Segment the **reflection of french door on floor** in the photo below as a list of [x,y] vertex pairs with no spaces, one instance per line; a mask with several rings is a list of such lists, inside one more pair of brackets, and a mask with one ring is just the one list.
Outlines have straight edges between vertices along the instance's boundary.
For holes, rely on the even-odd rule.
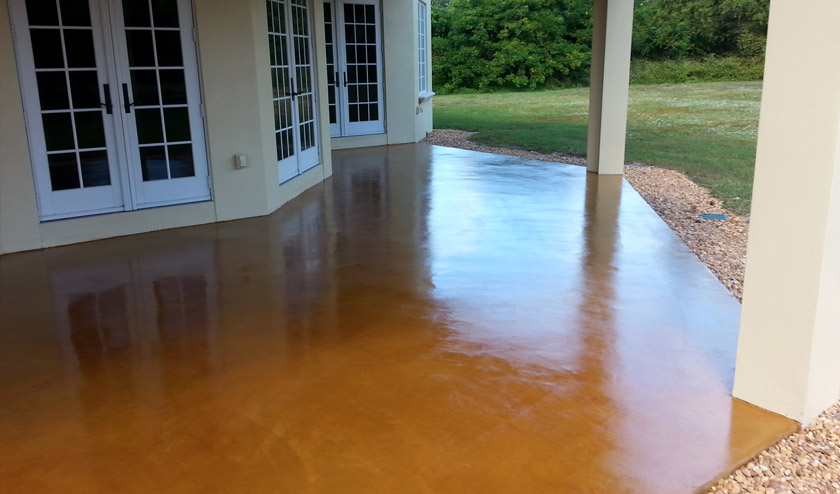
[[275,125],[276,147],[281,184],[316,166],[320,161],[320,153],[313,69],[314,63],[310,12],[306,0],[267,0],[269,43]]
[[46,220],[206,200],[210,198],[210,192],[190,0],[10,0],[31,157],[41,218]]
[[378,0],[336,0],[324,3],[325,34],[326,38],[329,111],[332,137],[385,133],[384,97],[382,81],[381,20]]

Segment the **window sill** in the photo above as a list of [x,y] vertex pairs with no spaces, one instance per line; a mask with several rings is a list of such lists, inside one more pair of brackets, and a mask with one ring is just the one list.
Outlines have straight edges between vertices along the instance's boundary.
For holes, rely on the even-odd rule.
[[436,93],[432,92],[424,91],[419,93],[418,99],[418,103],[422,104],[423,103],[428,100],[432,99],[432,98]]

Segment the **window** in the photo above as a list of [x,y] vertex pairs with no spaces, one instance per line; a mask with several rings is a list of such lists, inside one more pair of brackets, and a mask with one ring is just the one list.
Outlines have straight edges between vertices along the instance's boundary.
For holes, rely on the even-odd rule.
[[421,96],[428,92],[427,69],[427,52],[426,29],[426,24],[427,6],[422,1],[418,3],[418,35],[419,85],[419,89]]

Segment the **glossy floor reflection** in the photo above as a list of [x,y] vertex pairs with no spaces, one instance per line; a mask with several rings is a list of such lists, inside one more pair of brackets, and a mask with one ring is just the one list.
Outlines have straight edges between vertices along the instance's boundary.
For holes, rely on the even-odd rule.
[[422,145],[335,152],[335,177],[268,217],[157,233],[0,257],[0,493],[46,492],[522,493],[689,493],[794,427],[791,422],[730,399],[740,306],[630,187],[618,178],[589,176],[580,168]]

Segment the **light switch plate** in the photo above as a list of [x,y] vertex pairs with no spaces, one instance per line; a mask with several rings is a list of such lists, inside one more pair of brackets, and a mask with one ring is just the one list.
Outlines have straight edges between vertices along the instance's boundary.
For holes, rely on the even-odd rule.
[[236,154],[234,157],[234,162],[235,168],[240,169],[247,167],[247,158],[245,154]]

